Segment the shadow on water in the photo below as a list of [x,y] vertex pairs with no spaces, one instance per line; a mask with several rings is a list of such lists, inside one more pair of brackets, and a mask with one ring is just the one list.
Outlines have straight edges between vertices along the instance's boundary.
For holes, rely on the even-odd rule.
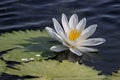
[[[102,60],[97,58],[98,57],[92,58],[92,62],[91,60],[84,61],[85,64],[90,66],[94,66],[96,70],[97,69],[100,70],[105,74],[109,74],[114,71],[118,70],[120,67],[120,40],[120,26],[119,28],[120,22],[120,1],[118,0],[67,0],[42,0],[44,1],[36,0],[1,0],[0,5],[0,33],[4,32],[8,32],[13,30],[17,30],[22,29],[20,30],[31,29],[44,29],[45,26],[49,26],[53,27],[52,20],[51,20],[53,17],[57,19],[59,22],[61,19],[61,14],[64,13],[68,16],[68,18],[74,13],[78,14],[79,18],[80,19],[84,17],[86,17],[88,22],[87,21],[87,26],[89,26],[91,24],[98,24],[98,27],[96,33],[91,37],[102,37],[106,39],[106,43],[96,48],[100,49],[99,54],[103,59]],[[27,44],[22,46],[32,45],[30,46],[32,47],[26,47],[26,51],[28,49],[32,51],[37,51],[42,50],[41,43],[39,43],[39,38],[37,39],[33,39],[29,40],[32,42],[36,42],[36,44]],[[46,44],[47,43],[42,43],[44,44]]]

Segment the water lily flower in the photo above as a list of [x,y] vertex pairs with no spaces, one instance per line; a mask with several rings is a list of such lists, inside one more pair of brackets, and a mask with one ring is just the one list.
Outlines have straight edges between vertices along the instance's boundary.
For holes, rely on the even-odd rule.
[[75,14],[73,14],[70,18],[68,22],[67,18],[65,14],[62,14],[61,23],[62,21],[62,28],[58,21],[54,18],[53,17],[53,22],[55,30],[49,27],[47,27],[45,28],[51,37],[56,39],[57,40],[63,44],[61,45],[56,45],[51,47],[50,50],[57,52],[60,52],[68,49],[75,54],[79,56],[81,56],[83,52],[92,52],[97,51],[99,50],[92,48],[88,48],[91,46],[96,46],[101,44],[105,42],[105,39],[103,38],[92,38],[88,39],[96,30],[97,25],[95,24],[92,25],[86,28],[85,29],[86,23],[86,18],[81,19],[83,20],[78,21],[78,16]]

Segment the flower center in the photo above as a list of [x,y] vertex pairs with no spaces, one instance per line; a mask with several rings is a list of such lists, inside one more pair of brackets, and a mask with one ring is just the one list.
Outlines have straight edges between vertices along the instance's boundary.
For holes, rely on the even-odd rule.
[[76,40],[80,35],[82,33],[76,29],[71,29],[69,33],[69,40],[72,41]]

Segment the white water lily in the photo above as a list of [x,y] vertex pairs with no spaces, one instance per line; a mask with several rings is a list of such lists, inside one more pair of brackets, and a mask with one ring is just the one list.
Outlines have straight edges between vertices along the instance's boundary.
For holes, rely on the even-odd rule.
[[105,39],[103,38],[94,38],[88,39],[96,30],[97,25],[95,24],[92,25],[85,29],[86,23],[86,18],[84,18],[78,22],[78,16],[75,14],[73,14],[70,18],[69,23],[65,14],[62,14],[62,19],[61,17],[62,24],[62,28],[58,21],[54,18],[53,19],[54,26],[55,30],[49,27],[46,27],[47,32],[48,32],[51,37],[56,39],[57,40],[63,44],[61,45],[56,45],[51,47],[50,50],[57,52],[60,52],[68,49],[75,54],[79,56],[83,55],[82,54],[82,52],[92,52],[97,51],[97,49],[91,48],[88,47],[91,46],[96,46],[101,44],[105,42]]

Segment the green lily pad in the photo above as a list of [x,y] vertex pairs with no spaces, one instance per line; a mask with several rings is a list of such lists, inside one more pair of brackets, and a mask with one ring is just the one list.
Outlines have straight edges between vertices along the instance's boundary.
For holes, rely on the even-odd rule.
[[23,44],[30,43],[32,42],[28,41],[29,39],[33,38],[42,37],[40,36],[48,37],[46,33],[44,32],[38,31],[40,30],[35,31],[31,30],[30,31],[29,30],[25,31],[16,31],[18,32],[14,31],[11,33],[5,33],[0,36],[0,43],[2,46],[1,48],[0,46],[0,51],[3,51],[14,48],[21,46],[18,44]]
[[[8,68],[6,71],[6,73],[20,76],[26,76],[28,75],[38,77],[33,79],[34,80],[105,80],[105,76],[103,75],[98,75],[99,71],[93,70],[93,68],[85,66],[86,65],[79,65],[76,61],[76,63],[65,61],[64,61],[61,63],[57,61],[51,60],[47,60],[49,61],[36,61],[25,63],[23,63],[19,65],[14,66],[14,70],[13,68]],[[27,80],[29,80],[28,78]],[[30,80],[32,80],[31,78]]]
[[46,59],[52,57],[56,56],[55,55],[51,50],[50,52],[50,47],[55,44],[57,44],[52,42],[53,40],[48,36],[47,32],[43,31],[42,32],[38,30],[36,31],[30,30],[30,31],[28,30],[26,31],[21,31],[15,32],[15,31],[11,33],[6,33],[1,35],[0,38],[0,45],[2,45],[2,47],[0,47],[0,51],[5,51],[10,49],[14,49],[12,50],[7,52],[6,54],[2,55],[2,57],[6,60],[15,61],[19,61],[17,62],[21,61],[21,58],[32,58],[32,57],[34,58],[36,54],[40,54],[42,57],[40,58]]
[[120,80],[120,69],[117,73],[113,73],[111,77],[110,75],[108,78],[108,80]]
[[[54,56],[55,56],[55,54],[47,53],[41,54],[44,52],[40,51],[42,52],[25,52],[24,50],[20,49],[15,49],[10,51],[6,54],[5,54],[2,56],[4,60],[9,61],[13,61],[20,62],[23,60],[21,59],[26,59],[30,60],[30,58],[35,58],[33,59],[38,60],[50,58]],[[40,56],[35,56],[38,55]]]
[[6,66],[7,66],[5,62],[0,59],[0,75],[6,70]]

